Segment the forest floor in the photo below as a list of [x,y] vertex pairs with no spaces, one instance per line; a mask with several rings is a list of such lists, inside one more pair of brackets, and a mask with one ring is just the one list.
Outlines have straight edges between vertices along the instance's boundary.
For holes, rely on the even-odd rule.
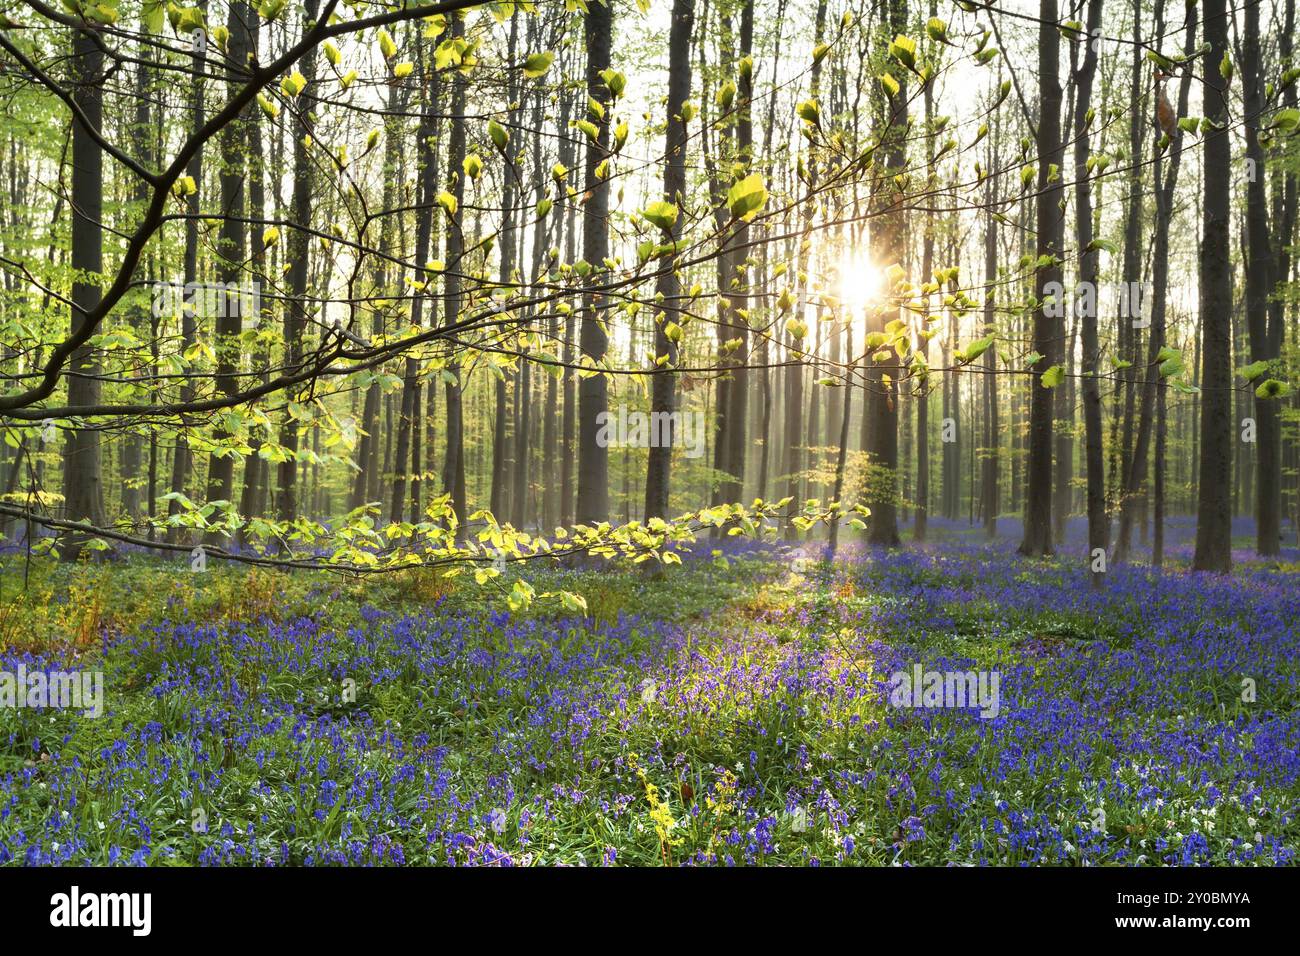
[[[103,671],[103,715],[93,719],[73,710],[0,707],[0,864],[861,864],[1295,864],[1300,827],[1300,565],[1244,561],[1230,578],[1135,566],[1113,569],[1103,590],[1090,589],[1083,558],[1031,561],[1014,556],[1014,542],[949,533],[939,544],[885,553],[850,547],[831,565],[773,546],[700,550],[666,575],[526,570],[538,591],[558,584],[587,596],[588,616],[508,612],[497,581],[481,589],[410,571],[358,580],[214,565],[203,575],[142,557],[71,568],[5,555],[0,561],[0,674],[49,670]],[[967,706],[924,707],[897,695],[894,674],[916,674],[971,672],[998,696]]]

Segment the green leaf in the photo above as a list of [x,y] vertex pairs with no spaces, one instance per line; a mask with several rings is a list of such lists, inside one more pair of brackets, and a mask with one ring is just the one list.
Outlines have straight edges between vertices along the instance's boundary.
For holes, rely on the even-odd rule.
[[163,0],[145,0],[142,11],[142,23],[148,33],[155,34],[161,32],[164,23],[166,6]]
[[516,579],[507,600],[508,605],[513,612],[525,610],[532,604],[535,592],[534,588],[521,578]]
[[283,78],[280,84],[280,88],[283,93],[291,98],[296,97],[305,89],[307,82],[304,76],[299,71],[296,70],[288,76]]
[[676,205],[662,200],[652,202],[641,212],[644,218],[666,232],[670,231],[677,220],[679,211]]
[[1252,381],[1268,371],[1270,364],[1267,360],[1253,363],[1238,370],[1237,374],[1248,381]]
[[543,76],[550,68],[554,59],[554,54],[551,50],[530,54],[525,61],[523,71],[525,77],[532,79]]
[[760,173],[754,173],[734,184],[729,190],[727,198],[729,211],[734,218],[750,221],[766,206],[768,195],[763,178]]
[[1258,398],[1265,399],[1270,399],[1283,398],[1289,395],[1291,391],[1291,386],[1284,382],[1274,379],[1267,379],[1257,388],[1255,393]]
[[560,595],[562,604],[565,609],[573,613],[587,614],[587,603],[584,597],[575,593],[561,590]]
[[1164,72],[1168,73],[1173,71],[1177,65],[1174,61],[1154,50],[1148,50],[1146,54],[1146,58],[1157,66]]
[[897,35],[889,47],[889,54],[909,69],[913,69],[915,65],[916,42],[906,35]]
[[1041,383],[1044,388],[1052,388],[1058,386],[1064,379],[1065,368],[1061,365],[1054,365],[1048,369],[1042,374]]
[[969,363],[984,353],[987,349],[993,345],[996,337],[990,336],[975,341],[971,343],[964,349],[957,351],[956,355],[959,360],[965,363]]
[[1286,131],[1294,130],[1300,123],[1300,109],[1288,108],[1277,111],[1269,128],[1279,129]]
[[715,95],[715,105],[723,112],[729,111],[732,107],[737,89],[736,84],[732,80],[727,80],[717,91]]
[[611,68],[600,71],[600,76],[602,80],[611,93],[616,99],[622,97],[626,87],[626,78],[624,74],[617,70]]

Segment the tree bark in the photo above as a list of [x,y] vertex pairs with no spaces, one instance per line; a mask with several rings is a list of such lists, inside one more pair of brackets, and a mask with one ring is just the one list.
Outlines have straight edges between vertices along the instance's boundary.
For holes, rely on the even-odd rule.
[[[598,176],[598,165],[609,157],[611,94],[600,74],[610,67],[613,25],[611,7],[600,3],[590,5],[585,21],[587,60],[586,83],[588,97],[602,105],[604,115],[591,117],[598,127],[598,137],[586,147],[583,216],[583,257],[592,267],[591,286],[608,280],[608,271],[605,262],[609,255],[608,226],[610,186],[608,176]],[[608,449],[598,439],[604,417],[608,412],[608,380],[603,373],[581,378],[578,384],[578,469],[576,517],[579,523],[594,524],[609,520]],[[598,311],[604,306],[603,296],[589,288],[583,294],[579,346],[586,361],[597,368],[604,362],[608,339]]]
[[[1035,295],[1039,302],[1033,318],[1033,350],[1044,357],[1038,367],[1047,370],[1061,362],[1063,326],[1049,315],[1043,302],[1050,284],[1062,287],[1063,272],[1061,264],[1064,226],[1062,170],[1064,147],[1060,133],[1062,91],[1059,76],[1059,29],[1057,0],[1040,0],[1039,54],[1040,108],[1037,135],[1037,258],[1050,257],[1051,263],[1037,269]],[[1049,555],[1053,553],[1051,513],[1052,481],[1053,392],[1043,386],[1040,373],[1031,377],[1030,421],[1024,537],[1019,551],[1026,555]]]
[[[72,153],[71,196],[72,220],[70,265],[78,277],[72,288],[71,328],[77,329],[100,301],[98,278],[103,269],[103,155],[91,132],[102,130],[103,55],[92,31],[74,29],[72,37],[73,99],[90,128],[75,120],[72,125]],[[100,527],[106,523],[102,483],[102,461],[99,431],[89,428],[73,428],[67,432],[63,458],[64,514],[69,520],[83,521]],[[100,363],[93,346],[88,343],[76,349],[70,357],[68,380],[68,404],[73,407],[98,405],[101,396]],[[87,542],[83,535],[66,535],[60,542],[60,556],[67,560],[76,560]]]
[[1197,527],[1193,569],[1226,572],[1231,570],[1231,507],[1232,428],[1230,248],[1230,159],[1228,85],[1219,68],[1228,51],[1228,24],[1224,0],[1204,0],[1202,18],[1205,39],[1210,48],[1203,58],[1205,113],[1215,126],[1204,137],[1204,185],[1203,238],[1200,256],[1201,356],[1202,367],[1201,382],[1202,399]]
[[[668,517],[671,467],[677,409],[676,386],[673,369],[678,360],[677,342],[667,331],[670,322],[680,328],[680,281],[676,272],[676,252],[671,252],[658,263],[659,271],[656,283],[656,298],[664,308],[655,318],[654,353],[658,361],[652,382],[652,416],[660,416],[670,424],[658,432],[658,440],[650,443],[645,488],[645,518]],[[673,247],[681,235],[683,224],[682,210],[686,203],[686,158],[688,138],[687,125],[681,116],[682,105],[690,98],[691,82],[690,41],[694,23],[694,0],[674,0],[669,41],[669,86],[667,99],[663,188],[664,199],[677,207],[678,215],[664,240]]]

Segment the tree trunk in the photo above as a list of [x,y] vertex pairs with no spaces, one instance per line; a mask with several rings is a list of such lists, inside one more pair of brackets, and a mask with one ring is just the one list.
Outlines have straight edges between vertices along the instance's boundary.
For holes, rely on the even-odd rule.
[[[417,286],[412,296],[410,325],[414,328],[423,328],[424,307],[433,279],[425,269],[431,246],[432,224],[438,187],[438,154],[433,144],[438,122],[437,114],[440,77],[433,67],[428,49],[422,44],[420,48],[420,68],[430,78],[423,88],[423,101],[417,135],[415,159],[418,187],[414,260]],[[408,456],[411,470],[411,521],[418,521],[420,490],[420,397],[419,362],[409,356],[404,361],[401,407],[390,513],[390,521],[401,521],[407,499],[406,484]]]
[[[1037,258],[1050,257],[1052,263],[1037,269],[1035,294],[1040,303],[1033,319],[1033,350],[1044,357],[1038,366],[1047,370],[1061,362],[1063,329],[1057,320],[1049,316],[1043,303],[1050,285],[1062,288],[1062,270],[1064,215],[1061,205],[1063,191],[1062,168],[1064,148],[1060,133],[1062,93],[1059,76],[1059,34],[1057,0],[1040,0],[1039,69],[1041,107],[1037,133]],[[1024,537],[1019,551],[1026,555],[1049,555],[1053,553],[1051,514],[1052,478],[1053,391],[1043,386],[1040,373],[1031,377],[1029,449]]]
[[[1258,137],[1263,122],[1264,95],[1260,43],[1259,4],[1248,4],[1244,10],[1245,24],[1242,60],[1246,154],[1248,161],[1246,221],[1248,245],[1245,273],[1246,314],[1251,364],[1279,359],[1280,338],[1270,316],[1269,299],[1276,285],[1275,262],[1268,219],[1264,151]],[[1278,399],[1255,396],[1257,486],[1255,490],[1256,548],[1260,556],[1277,556],[1281,549],[1281,434]],[[1266,370],[1251,381],[1252,389],[1271,376]]]
[[[1098,325],[1098,303],[1095,295],[1091,295],[1083,309],[1077,299],[1075,313],[1081,324],[1081,362],[1085,457],[1088,558],[1092,583],[1099,588],[1104,582],[1105,567],[1104,559],[1109,547],[1109,520],[1106,514],[1102,411],[1099,378],[1100,347]],[[1092,37],[1101,27],[1103,0],[1088,0],[1086,50],[1079,74],[1077,90],[1074,158],[1075,162],[1076,244],[1080,256],[1079,281],[1082,288],[1095,290],[1099,274],[1099,250],[1093,249],[1093,207],[1089,164],[1092,115],[1092,93],[1098,58]],[[1104,560],[1099,566],[1093,559],[1099,549]]]
[[[656,297],[664,309],[656,317],[654,335],[654,355],[664,360],[657,366],[652,382],[652,430],[655,415],[669,424],[659,429],[649,448],[645,490],[645,518],[668,517],[671,464],[677,411],[676,388],[673,369],[678,360],[676,339],[680,333],[680,282],[676,270],[676,254],[672,251],[658,263],[659,272],[656,283]],[[663,190],[665,201],[673,203],[680,212],[664,239],[673,246],[682,234],[682,210],[686,203],[686,158],[688,138],[687,125],[681,118],[682,105],[690,98],[691,85],[690,41],[694,23],[694,0],[674,0],[669,42],[669,86],[667,99]],[[669,322],[678,327],[677,335],[669,335]]]
[[[784,535],[787,540],[798,540],[799,532],[792,520],[802,508],[802,415],[804,366],[800,341],[788,335],[789,350],[783,358],[786,363],[785,378],[785,450],[783,468],[786,475],[785,496],[789,498]],[[803,240],[799,248],[796,280],[801,284],[796,298],[797,318],[803,321],[809,297],[805,281],[797,277],[806,269],[807,259],[806,243],[811,240],[813,207],[817,189],[818,169],[815,157],[808,158],[808,187],[801,213]],[[814,45],[820,44],[823,40],[827,10],[826,0],[818,0],[814,31]],[[818,59],[813,62],[810,77],[810,92],[813,99],[817,99],[822,61]]]
[[[1153,242],[1153,263],[1149,345],[1135,435],[1130,455],[1126,455],[1127,467],[1123,474],[1120,498],[1120,521],[1114,559],[1117,564],[1127,562],[1130,552],[1133,526],[1138,522],[1141,508],[1146,499],[1147,460],[1151,442],[1152,420],[1160,374],[1158,357],[1165,343],[1170,236],[1173,208],[1174,190],[1180,169],[1184,134],[1179,127],[1174,133],[1169,148],[1169,172],[1164,171],[1165,155],[1157,140],[1153,168],[1156,214]],[[1187,111],[1192,76],[1188,71],[1181,79],[1178,98],[1178,111],[1181,116]],[[1195,41],[1195,19],[1189,18],[1183,52],[1190,57]],[[1156,5],[1156,24],[1163,25],[1163,1]]]
[[1211,49],[1203,57],[1205,114],[1216,125],[1204,137],[1204,184],[1203,241],[1200,256],[1201,357],[1202,365],[1201,384],[1202,400],[1197,528],[1193,568],[1227,573],[1231,568],[1231,516],[1230,505],[1232,457],[1231,306],[1229,221],[1230,217],[1230,158],[1228,85],[1219,68],[1228,52],[1228,24],[1224,0],[1204,0],[1202,18],[1205,39]]
[[[999,444],[996,360],[997,349],[995,344],[985,352],[984,390],[985,416],[985,444],[981,482],[983,519],[986,535],[990,540],[996,536],[997,517],[1000,508],[999,493]],[[986,295],[984,307],[984,335],[995,335],[997,263],[997,237],[996,220],[993,214],[993,177],[989,177],[988,210],[985,220],[985,273]]]
[[[89,281],[74,280],[72,291],[71,327],[74,331],[86,321],[87,314],[98,306],[101,298],[98,277],[103,269],[103,154],[93,135],[102,129],[103,54],[92,31],[75,29],[72,38],[73,99],[85,121],[73,120],[71,192],[72,223],[70,264],[77,276],[89,275]],[[88,428],[74,428],[67,432],[63,461],[64,511],[67,519],[102,526],[106,524],[102,483],[102,464],[99,431]],[[98,405],[101,396],[100,363],[91,344],[78,347],[69,357],[68,404],[73,407]],[[78,558],[88,539],[82,534],[66,535],[60,543],[60,556],[69,561]]]
[[[609,156],[611,94],[600,74],[610,66],[613,24],[611,7],[603,4],[590,5],[585,21],[587,64],[586,86],[589,98],[601,104],[605,115],[591,117],[599,129],[595,141],[588,144],[585,161],[583,219],[583,257],[593,268],[591,286],[608,281],[609,275],[605,262],[609,255],[608,226],[610,188],[608,175],[599,176],[597,166]],[[608,449],[598,438],[608,409],[608,379],[601,373],[581,379],[578,384],[578,471],[576,516],[579,523],[594,524],[609,520]],[[589,288],[583,295],[579,346],[585,359],[597,367],[604,361],[608,339],[598,312],[603,306],[603,296]]]
[[[287,257],[289,265],[289,297],[284,314],[285,364],[290,371],[296,369],[303,360],[303,339],[308,319],[307,293],[309,273],[308,235],[312,206],[312,160],[305,139],[313,133],[314,124],[309,110],[302,112],[302,128],[295,131],[293,153],[294,182],[291,207],[292,229],[287,241]],[[294,521],[298,516],[298,454],[300,442],[299,424],[291,415],[287,415],[281,425],[279,440],[287,457],[279,463],[277,471],[277,512],[281,521]],[[311,48],[300,58],[299,69],[309,88],[316,75],[316,52]],[[318,10],[318,0],[305,0],[303,33],[313,28]]]
[[[230,123],[221,132],[219,187],[222,218],[216,245],[218,282],[224,284],[215,296],[204,297],[218,305],[214,328],[214,349],[216,353],[215,383],[217,391],[229,397],[239,391],[240,338],[243,328],[243,313],[248,297],[230,292],[231,287],[238,288],[245,269],[245,183],[248,152],[246,112]],[[243,2],[236,1],[229,4],[227,52],[230,64],[227,71],[227,96],[233,98],[244,85],[243,72],[247,66],[251,50],[247,21],[256,17]],[[212,439],[219,446],[209,457],[206,501],[234,501],[234,450],[219,448],[223,444],[229,445],[234,437],[230,431],[218,424]],[[216,544],[221,540],[221,534],[213,532],[206,536],[207,543]]]
[[[265,248],[259,223],[265,214],[265,164],[261,124],[256,111],[250,111],[247,118],[249,214],[251,222],[249,234],[249,267],[259,288],[264,287],[266,278]],[[267,463],[260,453],[265,433],[265,428],[254,426],[258,429],[249,436],[250,452],[246,457],[239,511],[246,522],[249,517],[263,515],[265,506],[265,482]],[[259,344],[252,350],[252,367],[261,369],[262,382],[269,381],[269,348]],[[248,17],[250,53],[259,57],[261,18],[255,14]],[[253,323],[259,330],[267,312],[268,302],[262,301],[259,293],[259,312],[251,318]],[[244,530],[242,526],[238,540],[244,542]]]
[[[197,279],[199,232],[200,193],[197,189],[187,195],[185,203],[184,256],[183,280],[187,291]],[[175,439],[170,486],[170,491],[185,494],[193,463],[185,431],[179,430]],[[203,63],[200,54],[192,56],[192,66],[195,73],[191,81],[191,110],[190,119],[191,133],[197,132],[203,125],[205,112],[204,97]],[[187,301],[182,306],[180,351],[184,354],[196,340],[197,330],[194,303]],[[202,169],[203,147],[195,150],[186,168],[186,175],[199,187],[202,183]],[[195,388],[187,377],[181,384],[180,397],[182,402],[191,402],[195,396]],[[175,544],[181,537],[180,529],[169,526],[165,540]],[[168,505],[168,517],[179,514],[182,505],[174,498]],[[206,10],[207,2],[201,2],[200,9]]]

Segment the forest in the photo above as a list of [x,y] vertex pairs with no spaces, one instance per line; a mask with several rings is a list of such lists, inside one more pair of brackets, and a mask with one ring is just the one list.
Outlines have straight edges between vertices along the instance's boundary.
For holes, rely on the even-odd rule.
[[124,0],[0,1],[0,866],[1276,866],[1300,863],[1300,266],[1300,77],[1295,0]]

